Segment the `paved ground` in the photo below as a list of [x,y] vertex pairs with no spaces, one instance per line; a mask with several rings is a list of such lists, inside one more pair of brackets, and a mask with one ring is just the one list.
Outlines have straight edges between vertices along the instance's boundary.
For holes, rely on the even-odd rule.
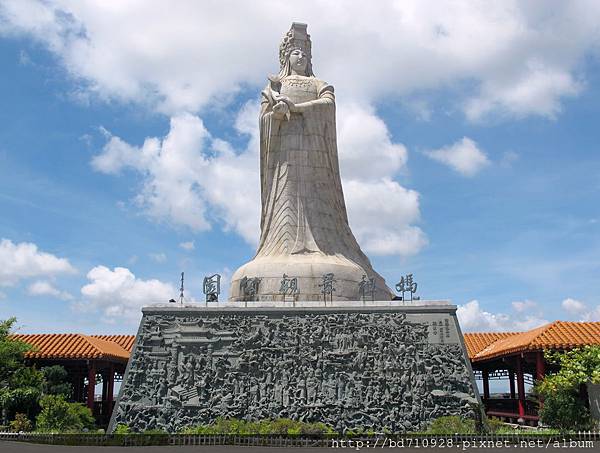
[[[134,453],[145,452],[156,453],[160,452],[171,453],[186,453],[190,452],[213,453],[226,453],[230,452],[245,453],[275,453],[291,451],[295,453],[312,453],[328,451],[357,451],[357,447],[333,448],[299,448],[255,447],[209,446],[189,446],[175,447],[163,446],[141,447],[102,447],[47,445],[4,441],[0,441],[0,453],[7,453],[81,453],[120,453],[129,452]],[[382,449],[388,452],[393,451],[408,453],[429,453],[445,451],[486,452],[509,453],[527,451],[531,452],[550,451],[562,451],[572,453],[595,453],[600,452],[600,442],[595,442],[593,445],[589,444],[578,446],[566,444],[559,447],[548,445],[515,446],[496,448],[489,446],[480,447],[472,445],[449,448],[428,449],[422,448],[391,448],[387,446]],[[363,448],[359,451],[366,452],[376,450],[375,448]]]

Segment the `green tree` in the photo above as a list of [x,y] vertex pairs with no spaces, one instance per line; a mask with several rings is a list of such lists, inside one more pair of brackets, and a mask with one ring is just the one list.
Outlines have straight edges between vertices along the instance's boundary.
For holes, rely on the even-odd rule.
[[578,390],[581,385],[590,382],[596,384],[600,384],[600,346],[595,345],[591,345],[580,348],[576,348],[565,352],[546,352],[545,356],[548,362],[557,364],[560,368],[558,372],[548,376],[539,387],[541,391],[548,393],[558,390]]
[[560,367],[558,372],[548,375],[540,382],[536,383],[536,390],[544,399],[543,407],[540,412],[541,421],[551,427],[563,430],[576,430],[589,428],[591,424],[590,416],[581,392],[582,387],[588,383],[600,383],[600,346],[586,346],[561,353],[555,352],[546,352],[545,357],[551,363],[555,363]]
[[13,327],[16,322],[16,318],[13,317],[7,320],[0,320],[0,385],[7,382],[8,379],[13,375],[16,370],[23,368],[24,364],[23,360],[24,356],[24,353],[32,349],[32,347],[26,343],[9,338],[9,336]]
[[1,397],[1,402],[6,413],[7,418],[10,419],[18,412],[25,413],[32,420],[39,410],[38,400],[42,394],[43,374],[33,367],[28,367],[25,366],[15,371],[7,381],[7,385],[2,392]]
[[37,410],[37,401],[41,394],[43,378],[42,374],[33,367],[27,367],[24,362],[24,353],[32,349],[30,345],[14,339],[8,338],[16,321],[16,317],[5,320],[0,320],[0,407],[2,411],[2,417],[4,425],[18,412],[23,412],[32,418]]
[[89,429],[94,428],[95,422],[90,409],[79,403],[70,403],[66,401],[63,395],[44,395],[40,400],[40,405],[42,409],[36,420],[36,430],[44,432],[61,432],[80,431],[85,428]]
[[71,384],[68,381],[68,374],[64,367],[59,365],[53,365],[55,366],[45,367],[41,370],[43,374],[44,378],[43,390],[44,394],[57,395],[63,395],[67,399],[71,398],[72,390]]

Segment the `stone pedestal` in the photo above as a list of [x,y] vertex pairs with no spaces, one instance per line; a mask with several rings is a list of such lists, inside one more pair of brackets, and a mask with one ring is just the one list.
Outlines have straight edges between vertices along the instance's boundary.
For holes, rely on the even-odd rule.
[[[248,300],[262,302],[277,301],[284,302],[284,297],[280,291],[282,276],[284,274],[296,277],[298,283],[299,293],[296,298],[301,301],[321,301],[325,298],[329,300],[347,302],[360,299],[359,283],[364,275],[375,278],[374,299],[379,300],[383,299],[392,300],[392,295],[383,278],[378,275],[343,257],[330,256],[294,255],[280,257],[256,258],[242,266],[233,274],[229,297],[231,302]],[[247,276],[254,277],[258,276],[260,280],[257,294],[249,296],[244,295],[240,286],[241,280]],[[335,281],[334,290],[330,295],[322,295],[323,274],[333,273]]]
[[195,306],[146,306],[109,430],[122,422],[134,430],[161,429],[176,431],[184,427],[212,423],[220,416],[251,420],[289,418],[310,422],[323,422],[341,431],[351,428],[398,431],[422,429],[433,419],[447,415],[473,416],[480,400],[456,316],[456,307],[441,303],[423,303],[417,306],[386,301],[382,302],[336,302],[325,305],[321,302],[298,302],[293,306],[281,303],[215,304],[209,307]]

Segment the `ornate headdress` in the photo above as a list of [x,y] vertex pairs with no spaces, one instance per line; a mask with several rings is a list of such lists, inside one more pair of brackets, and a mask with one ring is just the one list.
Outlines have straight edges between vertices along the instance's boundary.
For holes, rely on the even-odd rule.
[[279,53],[280,67],[283,68],[287,61],[291,52],[295,49],[301,49],[306,55],[309,61],[311,60],[311,43],[310,36],[307,32],[307,24],[293,22],[290,29],[284,37],[279,48]]

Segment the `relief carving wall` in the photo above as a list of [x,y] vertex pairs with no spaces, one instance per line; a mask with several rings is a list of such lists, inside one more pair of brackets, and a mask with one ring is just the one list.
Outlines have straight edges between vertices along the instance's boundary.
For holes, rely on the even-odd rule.
[[185,427],[214,422],[219,417],[232,417],[253,420],[284,417],[309,422],[325,422],[341,432],[349,428],[400,431],[422,429],[432,419],[446,415],[472,416],[473,404],[478,402],[470,369],[451,313],[425,317],[399,311],[371,312],[310,312],[287,313],[274,311],[267,312],[243,312],[225,311],[152,314],[144,315],[111,425],[123,423],[138,431],[159,428],[174,432]]

